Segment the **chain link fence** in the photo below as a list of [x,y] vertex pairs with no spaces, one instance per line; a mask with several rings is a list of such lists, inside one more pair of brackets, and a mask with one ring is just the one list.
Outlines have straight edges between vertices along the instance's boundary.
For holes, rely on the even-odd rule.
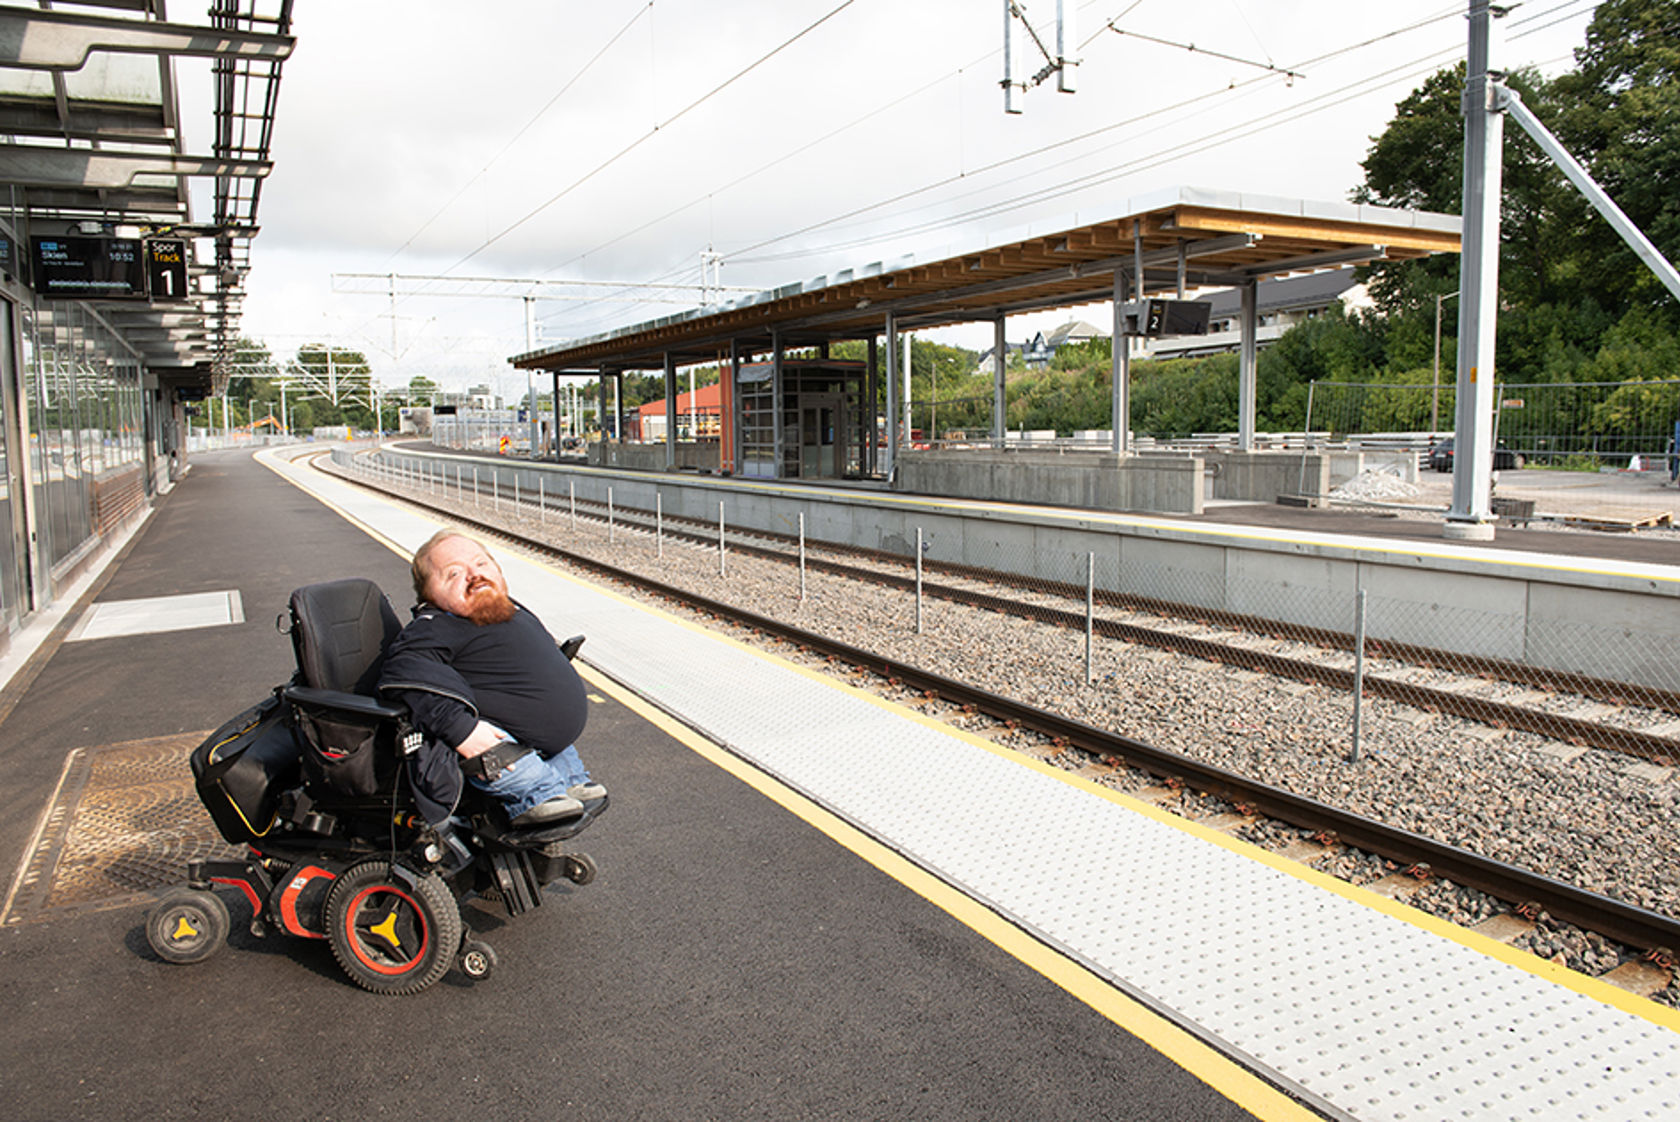
[[[1500,384],[1495,391],[1495,495],[1527,516],[1608,529],[1670,526],[1680,502],[1680,384],[1680,380],[1585,383]],[[1394,472],[1406,486],[1388,488],[1383,497],[1443,511],[1450,505],[1455,393],[1453,385],[1402,385],[1313,382],[1301,434],[1314,448],[1415,453],[1420,474]]]

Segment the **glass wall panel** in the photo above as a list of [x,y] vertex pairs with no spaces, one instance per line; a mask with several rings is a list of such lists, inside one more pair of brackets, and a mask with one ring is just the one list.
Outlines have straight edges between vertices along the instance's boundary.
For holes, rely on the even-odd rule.
[[7,411],[19,387],[14,364],[13,305],[0,299],[0,626],[7,630],[15,628],[26,609],[24,561],[27,538],[22,509],[22,495],[18,486],[21,474],[17,448],[13,447],[12,429],[16,420]]

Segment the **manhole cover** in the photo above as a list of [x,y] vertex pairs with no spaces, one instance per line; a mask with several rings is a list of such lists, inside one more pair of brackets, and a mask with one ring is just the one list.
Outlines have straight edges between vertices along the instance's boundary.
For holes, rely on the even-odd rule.
[[64,774],[39,835],[26,858],[0,921],[4,926],[130,904],[156,888],[183,882],[188,861],[239,856],[239,851],[223,841],[193,788],[187,756],[209,733],[198,732],[74,750],[67,760]]

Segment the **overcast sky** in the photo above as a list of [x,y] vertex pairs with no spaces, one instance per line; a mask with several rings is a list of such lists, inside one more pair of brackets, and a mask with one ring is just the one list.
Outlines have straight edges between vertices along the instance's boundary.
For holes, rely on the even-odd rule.
[[[702,253],[720,254],[722,284],[760,289],[910,254],[925,260],[1034,231],[1121,215],[1127,199],[1177,185],[1339,201],[1362,179],[1358,163],[1403,97],[1433,71],[1464,57],[1464,0],[1370,4],[1333,0],[1097,0],[1077,4],[1077,94],[1057,93],[1054,79],[1020,96],[1024,113],[1007,117],[1000,88],[1003,0],[495,0],[474,6],[430,0],[341,3],[301,0],[294,12],[295,52],[283,69],[271,173],[263,188],[244,329],[284,358],[304,342],[329,341],[365,352],[385,385],[423,374],[451,386],[488,380],[521,394],[526,380],[505,359],[526,349],[523,301],[418,295],[390,298],[334,291],[333,273],[700,284]],[[1569,67],[1593,5],[1585,0],[1530,0],[1506,18],[1507,60],[1554,72]],[[549,299],[536,304],[538,346],[642,321],[699,303],[696,290],[680,305]],[[209,97],[182,73],[189,147],[208,151]],[[1053,50],[1055,0],[1026,0],[1023,7]],[[1012,341],[1068,315],[1010,321]],[[979,347],[990,343],[986,327],[941,336]],[[1030,39],[1021,39],[1028,74],[1042,63]],[[445,280],[439,294],[473,287]]]

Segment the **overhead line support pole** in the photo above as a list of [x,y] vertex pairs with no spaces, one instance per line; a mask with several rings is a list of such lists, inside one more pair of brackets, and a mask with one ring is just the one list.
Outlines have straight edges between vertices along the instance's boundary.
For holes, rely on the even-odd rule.
[[1455,430],[1455,458],[1451,507],[1444,526],[1444,536],[1464,540],[1492,540],[1491,478],[1502,166],[1503,111],[1496,101],[1499,40],[1495,19],[1505,13],[1487,0],[1469,0],[1468,66],[1463,101],[1465,122],[1462,244]]

